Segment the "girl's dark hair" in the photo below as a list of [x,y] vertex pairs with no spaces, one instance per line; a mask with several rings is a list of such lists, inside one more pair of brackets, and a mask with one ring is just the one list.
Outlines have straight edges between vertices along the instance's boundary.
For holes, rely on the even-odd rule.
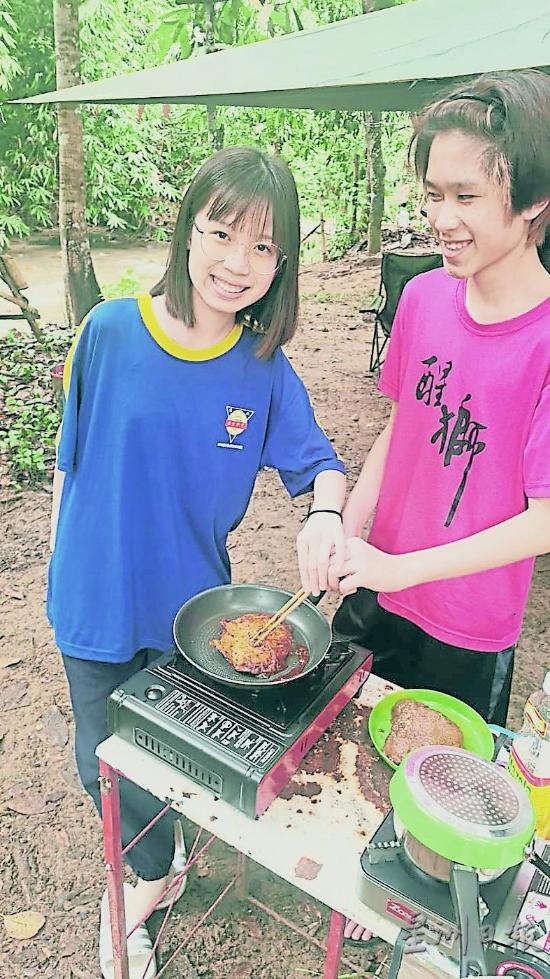
[[[513,72],[497,72],[484,75],[458,88],[445,97],[429,106],[413,121],[414,133],[409,150],[414,152],[414,161],[417,177],[425,181],[432,142],[439,133],[459,131],[477,138],[485,146],[482,161],[486,174],[501,187],[508,207],[514,213],[519,213],[534,204],[550,198],[550,76],[538,69]],[[550,220],[550,203],[531,222],[528,241],[541,246]]]
[[260,228],[270,213],[273,221],[273,240],[285,256],[266,295],[253,305],[242,310],[242,314],[263,336],[258,346],[258,356],[267,358],[295,334],[298,311],[298,272],[300,233],[299,201],[294,179],[288,167],[280,158],[267,155],[252,147],[230,147],[217,152],[202,165],[186,190],[176,222],[167,268],[163,277],[151,291],[152,296],[164,294],[168,313],[193,326],[192,285],[188,270],[188,244],[196,214],[209,203],[208,217],[214,221],[229,215],[236,225],[246,216],[251,216]]

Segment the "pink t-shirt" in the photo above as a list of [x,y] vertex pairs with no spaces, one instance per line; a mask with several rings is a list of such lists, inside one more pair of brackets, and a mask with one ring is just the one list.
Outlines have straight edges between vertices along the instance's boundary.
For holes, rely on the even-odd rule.
[[[370,542],[388,553],[405,553],[465,538],[524,511],[527,497],[550,497],[550,298],[526,314],[504,322],[480,326],[470,317],[465,306],[465,281],[452,279],[442,268],[415,277],[406,287],[400,301],[379,386],[398,406],[376,514],[369,538]],[[427,583],[394,593],[380,593],[379,605],[417,624],[428,634],[450,644],[476,650],[498,651],[515,643],[520,632],[534,563],[532,558],[503,567],[455,579]]]

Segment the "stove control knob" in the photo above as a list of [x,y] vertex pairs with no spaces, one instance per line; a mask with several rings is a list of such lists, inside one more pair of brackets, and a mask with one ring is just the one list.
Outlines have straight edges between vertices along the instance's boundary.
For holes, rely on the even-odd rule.
[[153,701],[158,701],[163,697],[166,692],[165,688],[159,685],[155,685],[148,687],[145,691],[145,696],[148,700]]

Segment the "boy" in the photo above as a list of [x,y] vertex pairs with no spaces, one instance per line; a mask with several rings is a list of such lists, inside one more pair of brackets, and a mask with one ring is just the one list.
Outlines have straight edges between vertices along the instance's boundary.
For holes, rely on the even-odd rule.
[[[415,167],[425,187],[427,217],[440,243],[445,267],[417,277],[403,290],[379,387],[393,402],[388,425],[373,445],[343,514],[348,550],[340,589],[345,598],[333,621],[335,633],[354,638],[375,650],[375,673],[403,686],[429,687],[453,694],[476,708],[490,722],[505,724],[509,700],[515,644],[520,632],[535,556],[550,550],[550,278],[537,252],[550,221],[550,78],[539,71],[487,75],[429,107],[415,123]],[[368,542],[361,539],[362,528],[376,508]]]
[[[550,77],[537,71],[485,75],[428,108],[415,124],[415,168],[425,187],[427,217],[439,241],[445,267],[414,278],[405,289],[394,322],[379,389],[392,400],[389,422],[371,449],[344,511],[346,557],[340,591],[345,598],[332,623],[335,635],[354,639],[375,651],[374,672],[404,687],[427,687],[452,694],[473,706],[490,722],[506,724],[516,642],[519,637],[535,556],[550,550],[550,278],[537,253],[550,223]],[[365,941],[371,934],[348,920],[344,937]],[[368,541],[361,539],[362,528],[376,510]]]

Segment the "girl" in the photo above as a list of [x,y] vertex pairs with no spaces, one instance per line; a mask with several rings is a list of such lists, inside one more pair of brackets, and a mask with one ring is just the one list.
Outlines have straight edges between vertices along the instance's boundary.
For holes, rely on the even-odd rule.
[[[310,593],[335,586],[344,551],[341,513],[345,492],[344,469],[314,417],[307,393],[280,348],[295,333],[298,304],[299,207],[294,181],[285,163],[251,148],[230,148],[216,154],[202,166],[186,191],[176,224],[166,274],[149,295],[106,302],[92,310],[77,334],[65,367],[66,402],[58,449],[52,524],[53,551],[49,574],[48,612],[67,675],[75,720],[77,765],[84,786],[100,809],[96,747],[107,735],[105,700],[114,688],[172,646],[172,621],[178,608],[196,593],[230,581],[226,536],[239,525],[247,509],[259,469],[276,468],[291,497],[314,489],[310,515],[298,538],[298,560],[303,587]],[[168,814],[130,852],[129,861],[139,880],[125,892],[129,930],[165,889],[174,853],[173,820]],[[130,841],[161,808],[145,791],[122,783],[123,846]],[[129,939],[130,975],[141,975],[151,944],[144,926]],[[104,977],[114,974],[104,901],[100,963]],[[156,975],[153,961],[146,978]]]

